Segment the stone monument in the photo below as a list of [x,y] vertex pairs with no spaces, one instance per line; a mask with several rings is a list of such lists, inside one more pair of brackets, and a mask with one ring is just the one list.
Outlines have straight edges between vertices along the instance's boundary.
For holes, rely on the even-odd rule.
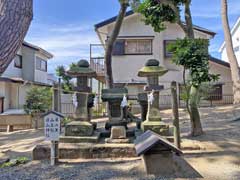
[[94,124],[90,123],[90,119],[91,115],[90,108],[92,106],[92,102],[90,102],[91,98],[93,102],[93,100],[90,87],[88,87],[88,79],[91,78],[96,77],[96,72],[89,68],[89,64],[88,61],[84,60],[80,60],[76,65],[72,65],[68,71],[67,72],[68,75],[72,77],[77,79],[76,84],[77,82],[77,85],[74,90],[77,92],[76,95],[76,100],[74,116],[74,121],[71,122],[67,124],[65,131],[65,136],[89,136],[93,135],[94,128]]
[[124,120],[124,108],[121,107],[121,103],[125,94],[126,96],[128,92],[129,91],[125,88],[114,88],[110,89],[103,89],[102,92],[102,98],[103,102],[108,102],[108,112],[109,120],[110,121],[106,122],[105,129],[108,130],[113,126],[125,126],[127,129],[127,122],[125,118]]
[[164,74],[168,72],[168,70],[160,66],[159,65],[159,61],[158,61],[154,59],[149,59],[151,60],[148,60],[144,67],[139,70],[138,75],[140,77],[146,77],[147,79],[147,85],[143,89],[147,92],[152,92],[153,94],[153,100],[152,102],[148,101],[148,108],[147,112],[146,119],[147,120],[142,123],[142,128],[144,132],[148,130],[151,130],[161,135],[168,135],[169,133],[169,126],[162,122],[161,119],[159,109],[159,91],[164,88],[163,87],[159,85],[159,77],[164,75]]

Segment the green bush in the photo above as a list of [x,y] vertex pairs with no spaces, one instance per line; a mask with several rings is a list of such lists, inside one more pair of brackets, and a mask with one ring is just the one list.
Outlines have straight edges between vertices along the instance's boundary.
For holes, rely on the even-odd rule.
[[8,162],[4,163],[1,165],[0,164],[0,168],[11,167],[16,166],[21,164],[25,164],[30,160],[26,157],[19,157],[16,159],[14,159]]
[[26,101],[26,102],[24,106],[24,110],[27,111],[25,112],[32,115],[36,113],[41,113],[46,112],[46,111],[51,109],[52,103],[52,93],[51,88],[47,87],[40,87],[34,86],[27,92]]

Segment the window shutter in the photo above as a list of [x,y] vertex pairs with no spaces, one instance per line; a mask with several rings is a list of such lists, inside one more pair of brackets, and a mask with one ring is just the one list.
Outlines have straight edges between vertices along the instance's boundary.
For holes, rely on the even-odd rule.
[[115,44],[114,45],[112,55],[124,55],[125,40],[116,40]]

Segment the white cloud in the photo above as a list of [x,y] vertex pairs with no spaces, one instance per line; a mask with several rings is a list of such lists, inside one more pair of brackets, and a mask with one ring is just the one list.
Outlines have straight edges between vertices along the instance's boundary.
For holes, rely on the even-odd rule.
[[[26,36],[26,40],[43,48],[47,50],[53,54],[54,58],[49,61],[49,72],[54,72],[56,67],[59,65],[63,65],[67,66],[73,62],[75,62],[82,58],[89,59],[90,53],[89,49],[91,43],[99,43],[98,37],[94,31],[93,26],[90,24],[79,25],[77,24],[54,25],[44,24],[33,22],[27,37]],[[95,52],[93,53],[97,54],[100,52]]]

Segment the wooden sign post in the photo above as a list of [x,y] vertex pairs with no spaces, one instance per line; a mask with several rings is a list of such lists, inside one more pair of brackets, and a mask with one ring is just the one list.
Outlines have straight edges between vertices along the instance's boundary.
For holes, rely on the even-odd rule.
[[51,141],[51,165],[54,166],[58,161],[58,147],[57,145],[58,143],[61,130],[61,121],[64,117],[63,115],[55,111],[49,111],[49,112],[43,115],[44,120],[45,138],[46,141]]

